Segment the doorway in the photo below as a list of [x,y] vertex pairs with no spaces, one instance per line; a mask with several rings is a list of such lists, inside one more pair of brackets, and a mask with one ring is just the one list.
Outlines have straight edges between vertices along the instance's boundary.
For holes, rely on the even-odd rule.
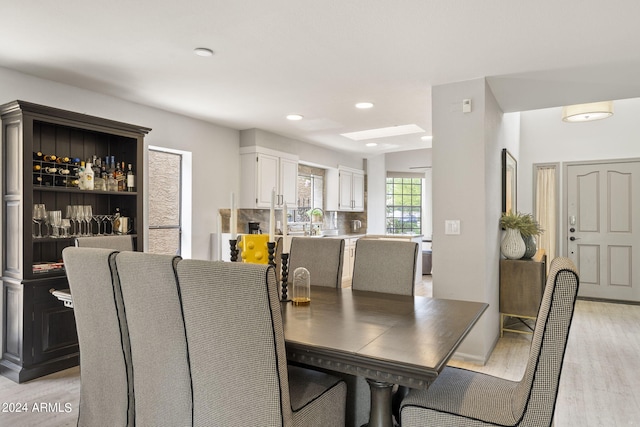
[[629,160],[568,163],[566,167],[566,245],[567,255],[576,265],[580,273],[580,289],[579,296],[589,298],[628,301],[640,301],[640,276],[633,268],[640,265],[640,159],[630,159]]

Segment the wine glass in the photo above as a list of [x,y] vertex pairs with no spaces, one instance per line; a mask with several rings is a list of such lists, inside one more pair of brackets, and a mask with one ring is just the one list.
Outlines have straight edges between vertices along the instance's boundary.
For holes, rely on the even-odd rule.
[[69,231],[70,231],[73,220],[73,206],[71,205],[67,205],[65,213],[65,218],[69,220]]
[[72,205],[72,215],[71,217],[72,221],[76,222],[77,224],[75,228],[75,236],[81,236],[82,234],[81,221],[81,213],[80,206],[78,205]]
[[86,228],[86,232],[85,236],[91,236],[93,235],[92,230],[91,223],[93,219],[92,206],[90,205],[84,205],[83,208],[83,212],[85,221],[87,225]]
[[65,218],[61,220],[61,226],[64,230],[63,238],[64,237],[68,237],[70,236],[70,232],[71,224],[70,219],[66,218]]
[[60,232],[59,232],[62,220],[62,213],[60,210],[50,211],[48,213],[49,219],[49,223],[52,228],[52,237],[57,238],[61,237],[60,236]]
[[96,236],[102,236],[101,229],[102,215],[97,214],[93,216],[93,217],[97,225],[97,232]]
[[38,225],[38,234],[33,236],[35,238],[42,238],[41,227],[46,217],[46,208],[44,204],[34,204],[33,209],[33,213],[32,217],[34,222]]
[[[109,235],[106,232],[107,228],[107,224],[110,220],[110,215],[103,215],[105,214],[101,215],[104,226],[104,235]],[[113,231],[111,229],[111,233],[108,233],[113,235]]]

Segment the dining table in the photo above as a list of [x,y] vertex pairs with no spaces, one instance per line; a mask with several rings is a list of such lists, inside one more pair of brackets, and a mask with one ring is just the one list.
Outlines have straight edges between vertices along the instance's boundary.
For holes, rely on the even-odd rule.
[[369,427],[389,427],[393,425],[392,410],[392,388],[395,384],[416,389],[425,389],[434,381],[486,309],[488,303],[391,294],[340,288],[311,286],[311,301],[309,305],[294,305],[289,302],[282,302],[282,313],[287,357],[288,361],[365,378],[369,384],[371,396]]

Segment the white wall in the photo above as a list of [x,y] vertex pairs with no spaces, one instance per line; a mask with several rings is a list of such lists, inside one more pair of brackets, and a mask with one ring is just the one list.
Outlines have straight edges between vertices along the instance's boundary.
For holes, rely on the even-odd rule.
[[[457,356],[483,362],[487,360],[498,338],[499,326],[498,301],[498,278],[500,230],[499,225],[501,206],[500,156],[503,145],[510,135],[509,128],[503,122],[503,115],[484,79],[468,81],[434,87],[432,92],[433,112],[433,289],[434,297],[486,302],[490,305],[459,349]],[[460,235],[444,235],[445,220],[460,220]],[[472,99],[472,113],[462,113],[462,99]]]
[[0,67],[0,103],[9,102],[17,99],[152,128],[145,140],[145,144],[193,152],[192,258],[208,259],[210,249],[209,234],[216,231],[216,219],[218,208],[229,207],[229,195],[231,191],[239,192],[239,131],[148,107],[100,94],[34,77]]
[[[561,108],[552,108],[525,112],[521,112],[521,142],[519,154],[516,158],[518,162],[518,210],[524,212],[533,212],[533,163],[545,163],[632,158],[640,158],[640,99],[614,100],[614,115],[607,119],[597,121],[580,123],[566,123],[561,120]],[[560,232],[558,236],[562,236],[564,223],[563,204],[564,186],[560,185]],[[562,166],[558,172],[562,175]]]
[[386,234],[386,198],[385,194],[386,178],[386,157],[383,153],[379,155],[367,158],[367,228],[366,232],[369,234]]

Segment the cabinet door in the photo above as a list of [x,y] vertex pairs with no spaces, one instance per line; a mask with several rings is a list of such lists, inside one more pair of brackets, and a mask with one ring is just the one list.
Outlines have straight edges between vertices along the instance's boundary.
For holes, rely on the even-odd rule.
[[280,202],[286,202],[288,208],[293,208],[297,207],[298,188],[297,187],[298,162],[292,159],[280,158],[279,190],[278,194],[282,195]]
[[352,209],[359,212],[364,211],[364,174],[354,173],[352,179],[352,198],[353,202]]
[[339,210],[344,211],[352,211],[352,189],[353,173],[346,171],[340,171],[339,180]]
[[257,158],[256,195],[257,200],[256,207],[263,208],[270,208],[272,191],[274,188],[278,191],[279,158],[268,154],[258,153]]

